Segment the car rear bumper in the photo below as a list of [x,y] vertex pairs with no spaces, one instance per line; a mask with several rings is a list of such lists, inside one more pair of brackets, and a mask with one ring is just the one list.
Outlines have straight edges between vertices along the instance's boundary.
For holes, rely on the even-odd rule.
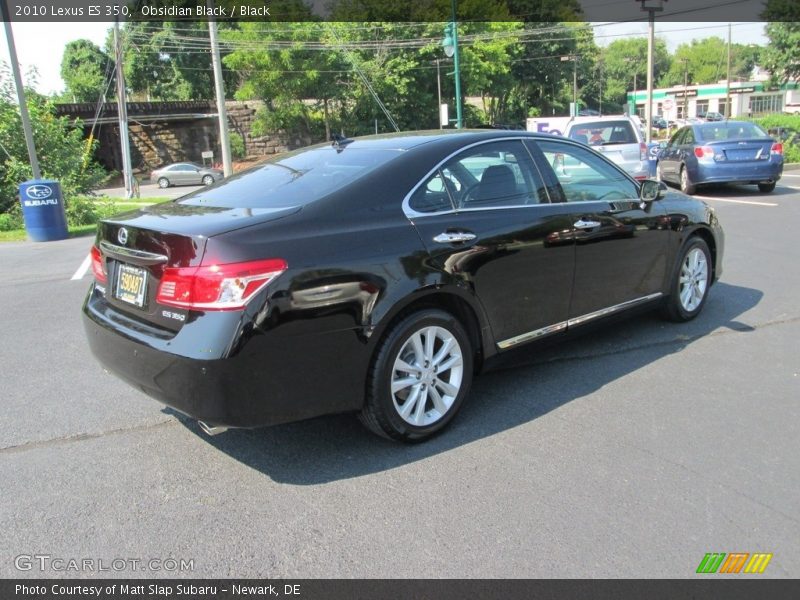
[[207,313],[193,323],[187,323],[177,335],[156,337],[146,325],[137,323],[112,308],[92,289],[83,307],[83,322],[91,350],[99,362],[109,371],[139,390],[178,411],[213,426],[234,427],[257,427],[295,421],[325,414],[358,410],[362,405],[366,367],[360,363],[366,352],[355,331],[347,330],[309,336],[246,332],[237,328],[238,313]]
[[699,184],[706,183],[741,183],[775,181],[779,180],[782,174],[783,168],[783,162],[764,161],[763,163],[748,162],[716,163],[712,165],[697,164],[695,175],[692,179],[693,183]]

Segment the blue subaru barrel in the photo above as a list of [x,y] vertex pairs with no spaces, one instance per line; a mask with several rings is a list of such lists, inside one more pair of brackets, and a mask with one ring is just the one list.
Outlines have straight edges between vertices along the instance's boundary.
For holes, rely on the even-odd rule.
[[648,165],[649,175],[652,179],[656,176],[656,172],[658,155],[660,151],[660,142],[651,142],[648,146]]
[[19,187],[20,198],[27,235],[33,241],[39,242],[61,240],[68,237],[68,232],[62,192],[58,182],[49,180],[32,180],[21,183]]

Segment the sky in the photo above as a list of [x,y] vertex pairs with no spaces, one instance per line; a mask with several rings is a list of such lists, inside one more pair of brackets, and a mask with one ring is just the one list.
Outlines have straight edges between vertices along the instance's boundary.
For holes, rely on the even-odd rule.
[[[60,75],[60,65],[63,49],[69,41],[86,38],[103,48],[110,23],[17,23],[12,24],[17,53],[24,72],[33,65],[38,71],[38,91],[45,94],[62,92],[65,87]],[[656,35],[664,39],[670,51],[674,51],[679,44],[711,36],[727,38],[727,23],[710,22],[688,22],[684,23],[668,22],[656,23]],[[648,24],[639,22],[607,24],[594,23],[595,40],[598,45],[605,46],[617,39],[634,36],[646,37]],[[733,23],[732,28],[733,39],[736,43],[765,45],[767,41],[764,31],[764,23]],[[0,28],[0,62],[9,62],[7,45],[4,28]]]

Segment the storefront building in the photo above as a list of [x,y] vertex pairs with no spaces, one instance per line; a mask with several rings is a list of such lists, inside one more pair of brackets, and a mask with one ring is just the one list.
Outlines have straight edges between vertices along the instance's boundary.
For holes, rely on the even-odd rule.
[[[726,115],[727,86],[724,81],[716,84],[680,86],[653,90],[653,114],[672,120],[700,116],[712,111]],[[800,102],[800,90],[796,81],[778,86],[771,86],[766,81],[732,82],[730,88],[731,118],[757,116],[782,112],[786,104]],[[644,119],[647,96],[646,90],[637,90],[627,94],[629,104],[635,101],[636,112]]]

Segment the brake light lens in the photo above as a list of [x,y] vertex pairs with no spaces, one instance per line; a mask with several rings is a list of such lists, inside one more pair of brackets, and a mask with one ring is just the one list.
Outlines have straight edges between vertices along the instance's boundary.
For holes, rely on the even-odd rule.
[[180,268],[171,267],[165,268],[158,288],[156,300],[161,304],[193,310],[212,310],[221,311],[242,309],[263,288],[287,269],[287,263],[282,259],[267,259],[240,263]]
[[640,161],[644,161],[648,160],[648,151],[647,144],[645,143],[640,143]]
[[701,159],[706,158],[713,158],[714,154],[714,149],[708,146],[704,146],[700,147],[699,146],[694,148],[694,153],[696,157]]
[[782,155],[783,153],[783,147],[782,143],[778,142],[772,144],[771,150],[771,154],[776,155]]
[[107,275],[105,262],[99,248],[93,245],[90,252],[92,269],[96,280],[101,283],[107,283]]

